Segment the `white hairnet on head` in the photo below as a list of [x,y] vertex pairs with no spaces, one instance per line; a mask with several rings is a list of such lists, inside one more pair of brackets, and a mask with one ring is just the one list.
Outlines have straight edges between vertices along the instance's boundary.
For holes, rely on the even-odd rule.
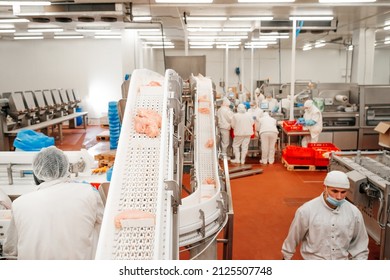
[[241,113],[245,113],[246,111],[245,105],[243,104],[239,104],[237,107],[237,112]]
[[345,189],[349,189],[350,187],[350,185],[348,177],[345,173],[340,171],[335,170],[330,172],[329,172],[324,180],[324,185],[328,187],[340,188]]
[[313,101],[311,100],[307,100],[306,102],[305,100],[304,107],[310,109],[311,109],[313,105]]
[[64,152],[54,146],[42,149],[35,157],[33,161],[33,172],[38,179],[45,181],[50,181],[64,177],[67,175],[69,167],[69,161],[67,157]]
[[224,96],[222,105],[227,106],[229,106],[231,102],[230,101],[226,96],[225,98]]
[[267,98],[271,97],[272,99],[272,93],[270,92],[266,92],[265,95],[265,97],[269,97]]

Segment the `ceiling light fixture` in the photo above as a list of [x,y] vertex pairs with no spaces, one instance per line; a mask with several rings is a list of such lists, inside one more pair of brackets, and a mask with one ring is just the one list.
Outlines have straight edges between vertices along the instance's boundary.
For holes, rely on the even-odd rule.
[[330,21],[334,19],[334,17],[332,16],[290,16],[289,19],[290,20],[311,21]]
[[40,29],[28,29],[27,31],[31,33],[35,33],[37,32],[41,33],[48,32],[61,32],[65,31],[61,28],[42,28]]
[[100,29],[92,29],[80,28],[76,28],[75,31],[78,32],[111,32],[111,29],[107,28],[106,30],[106,28]]
[[223,21],[227,20],[227,17],[225,16],[187,16],[187,20],[200,21]]
[[52,38],[57,39],[82,39],[85,37],[81,35],[58,35],[60,36],[55,36]]
[[173,45],[169,45],[167,46],[146,46],[153,49],[172,49],[176,47]]
[[234,28],[229,27],[227,28],[223,28],[222,31],[225,32],[248,32],[252,31],[252,28],[250,27],[240,27],[242,28],[238,27]]
[[44,37],[42,36],[14,36],[14,40],[35,40],[33,39],[37,40],[44,39]]
[[120,39],[122,38],[121,35],[95,35],[94,38],[97,39]]
[[233,49],[237,49],[241,46],[233,45],[226,44],[222,45],[217,45],[216,48],[221,49],[227,49],[225,48]]
[[10,6],[14,5],[25,6],[47,6],[51,5],[51,2],[49,1],[1,1],[0,4],[0,6]]
[[0,33],[13,33],[17,31],[14,29],[0,29]]
[[291,3],[296,1],[294,0],[238,0],[238,3],[267,3],[271,4],[276,3]]
[[222,28],[217,28],[209,27],[211,28],[195,27],[189,27],[188,26],[187,31],[192,32],[218,32],[222,31]]
[[204,4],[213,3],[213,0],[155,0],[156,3],[174,4],[178,3],[191,4]]
[[251,21],[269,21],[273,20],[273,17],[271,16],[233,16],[228,18],[230,19],[228,20],[235,21],[246,21],[244,20]]
[[319,0],[319,3],[335,4],[352,3],[369,3],[376,2],[376,0]]
[[133,21],[151,21],[152,19],[152,17],[150,16],[134,16],[133,19]]
[[0,19],[0,23],[18,23],[29,22],[29,20],[28,19],[20,18],[10,18],[6,19]]
[[390,30],[390,24],[389,26],[386,26],[382,29],[386,30]]
[[251,49],[261,48],[264,49],[269,47],[266,45],[257,45],[245,44],[244,48]]

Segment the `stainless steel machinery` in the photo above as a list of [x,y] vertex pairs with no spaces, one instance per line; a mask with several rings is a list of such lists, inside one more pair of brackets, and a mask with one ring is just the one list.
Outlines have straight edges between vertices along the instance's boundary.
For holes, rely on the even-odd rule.
[[351,186],[350,191],[346,198],[358,207],[363,215],[368,234],[372,237],[375,242],[380,245],[380,259],[390,259],[390,214],[389,216],[390,206],[389,202],[390,194],[390,156],[388,151],[380,151],[364,152],[358,151],[356,152],[344,152],[331,155],[329,167],[330,170],[339,170],[347,173]]
[[322,83],[317,85],[318,94],[313,95],[313,99],[317,106],[322,109],[323,125],[323,130],[320,136],[319,142],[329,142],[334,144],[342,150],[356,150],[358,146],[359,118],[360,115],[358,110],[359,98],[359,88],[357,84],[329,83]]
[[359,150],[373,150],[382,148],[378,144],[379,137],[378,133],[374,129],[377,124],[382,121],[390,121],[390,86],[377,86],[374,85],[370,86],[360,86],[360,111],[361,115],[360,119],[359,140]]

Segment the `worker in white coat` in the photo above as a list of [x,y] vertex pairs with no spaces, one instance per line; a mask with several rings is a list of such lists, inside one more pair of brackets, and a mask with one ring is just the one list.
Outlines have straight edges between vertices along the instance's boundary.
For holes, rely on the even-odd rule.
[[270,116],[268,112],[264,112],[263,116],[259,122],[259,131],[261,142],[261,153],[262,151],[260,163],[265,164],[270,163],[268,164],[273,164],[275,160],[275,146],[278,136],[277,121]]
[[344,172],[334,170],[329,172],[325,178],[324,183],[324,190],[319,197],[313,199],[299,207],[291,224],[287,237],[282,246],[283,259],[291,259],[300,243],[300,251],[303,259],[312,260],[342,260],[355,259],[364,260],[368,259],[368,245],[369,241],[362,214],[357,207],[345,199],[350,185],[348,177]]
[[301,143],[302,147],[307,147],[309,142],[310,143],[317,143],[319,139],[320,133],[321,133],[323,128],[322,115],[321,111],[315,106],[312,100],[307,100],[304,104],[304,110],[305,112],[303,118],[304,119],[300,118],[297,122],[303,124],[305,128],[309,129],[310,135],[303,136]]
[[233,112],[230,108],[231,103],[229,99],[226,97],[224,97],[223,100],[221,107],[217,110],[218,123],[221,139],[221,152],[225,154],[227,154],[227,149],[230,143],[230,139],[231,121],[234,113]]
[[8,210],[12,208],[12,202],[9,196],[4,192],[0,189],[0,210]]
[[33,161],[33,172],[38,180],[42,181],[37,190],[23,195],[14,200],[12,207],[12,217],[4,245],[4,256],[14,256],[21,260],[79,260],[94,259],[104,208],[101,198],[97,190],[87,183],[77,183],[69,181],[68,176],[69,162],[67,156],[57,148],[53,146],[43,149],[36,155]]
[[[254,132],[253,129],[254,121],[251,115],[247,112],[244,104],[239,104],[237,107],[237,113],[234,114],[232,120],[231,125],[234,130],[234,137],[232,146],[235,158],[230,162],[235,163],[239,163],[244,164],[245,160],[248,150],[250,139]],[[241,154],[240,151],[240,146],[241,148]]]
[[273,97],[271,92],[267,92],[265,95],[265,99],[263,100],[261,106],[260,104],[260,108],[265,108],[265,110],[270,111],[268,112],[274,113],[278,112],[279,108],[279,106],[278,101],[274,98]]

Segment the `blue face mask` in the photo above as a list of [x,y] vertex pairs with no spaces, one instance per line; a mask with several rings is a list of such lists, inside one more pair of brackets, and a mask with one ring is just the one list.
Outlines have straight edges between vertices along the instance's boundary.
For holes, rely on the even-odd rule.
[[336,207],[338,207],[342,205],[345,201],[345,199],[339,200],[337,200],[333,198],[328,194],[330,193],[327,193],[327,196],[326,201],[330,203],[332,205]]

